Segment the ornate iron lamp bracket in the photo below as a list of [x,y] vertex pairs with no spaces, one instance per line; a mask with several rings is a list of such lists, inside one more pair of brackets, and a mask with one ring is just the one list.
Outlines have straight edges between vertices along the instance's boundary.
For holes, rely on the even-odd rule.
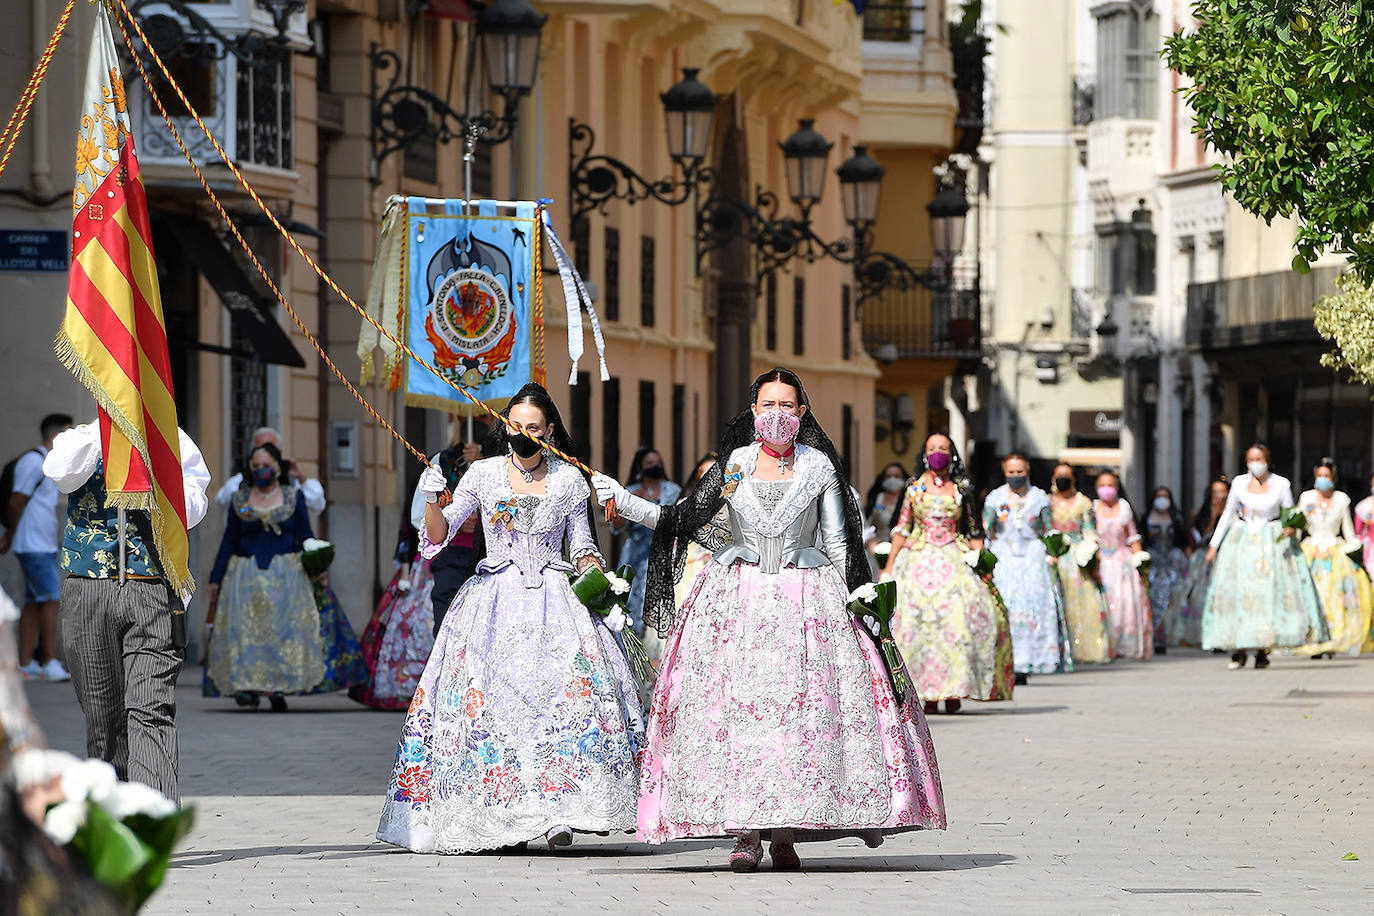
[[670,206],[678,206],[685,203],[703,188],[709,189],[715,185],[716,172],[694,160],[681,161],[682,175],[680,180],[669,177],[654,180],[645,178],[624,161],[602,154],[592,155],[596,135],[591,126],[569,118],[569,139],[570,161],[569,184],[573,205],[571,209],[571,225],[596,210],[605,216],[607,204],[613,200],[623,200],[630,204],[652,199]]
[[[252,34],[228,35],[189,4],[178,0],[136,0],[129,7],[131,13],[139,22],[151,45],[164,60],[180,58],[196,60],[207,63],[222,60],[231,55],[244,65],[259,69],[274,68],[290,57],[292,50],[287,34],[292,17],[306,9],[306,0],[257,1],[257,7],[270,13],[276,33],[273,37]],[[160,10],[146,15],[140,15],[140,11],[151,6]],[[175,15],[169,14],[162,9],[170,9]]]

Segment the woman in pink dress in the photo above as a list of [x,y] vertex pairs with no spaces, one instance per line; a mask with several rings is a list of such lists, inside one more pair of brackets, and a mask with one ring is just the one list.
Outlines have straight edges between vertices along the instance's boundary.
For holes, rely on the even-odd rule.
[[1150,601],[1134,559],[1135,555],[1144,552],[1132,508],[1120,495],[1120,479],[1114,472],[1105,471],[1097,477],[1098,498],[1094,504],[1094,518],[1099,541],[1099,571],[1108,602],[1112,656],[1145,660],[1152,657],[1154,644]]
[[[621,517],[655,529],[644,618],[667,639],[652,703],[638,807],[638,837],[654,845],[684,837],[736,837],[729,863],[736,872],[757,870],[768,838],[773,869],[798,869],[794,842],[857,835],[873,846],[892,832],[945,827],[946,819],[933,744],[915,691],[897,697],[872,638],[846,609],[850,590],[872,582],[858,500],[839,472],[840,459],[812,413],[800,380],[787,369],[775,369],[754,380],[750,406],[728,423],[717,463],[685,501],[664,508],[633,496],[610,477],[593,475],[599,501],[613,500]],[[706,565],[678,613],[672,587],[692,542],[722,511],[732,539]]]

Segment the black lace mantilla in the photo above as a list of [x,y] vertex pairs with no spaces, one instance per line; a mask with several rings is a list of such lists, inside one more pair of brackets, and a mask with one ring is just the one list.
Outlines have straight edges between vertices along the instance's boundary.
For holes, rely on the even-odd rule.
[[[753,411],[748,406],[727,423],[718,451],[720,457],[687,496],[674,505],[662,508],[650,551],[643,620],[665,638],[672,629],[676,615],[675,586],[683,573],[689,544],[694,541],[709,547],[711,524],[725,504],[723,489],[725,466],[733,452],[755,441]],[[858,500],[846,480],[843,464],[833,444],[817,420],[801,381],[788,369],[773,369],[754,380],[749,392],[749,404],[756,403],[761,385],[779,379],[797,388],[801,403],[808,406],[796,442],[823,452],[841,483],[845,507],[846,548],[845,577],[850,590],[872,580],[871,571],[863,544],[863,519]]]

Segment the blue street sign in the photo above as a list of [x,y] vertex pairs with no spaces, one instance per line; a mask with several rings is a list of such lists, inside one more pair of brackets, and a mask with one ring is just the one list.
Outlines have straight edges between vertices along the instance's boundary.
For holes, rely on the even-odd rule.
[[68,270],[70,249],[67,232],[63,230],[29,230],[0,229],[0,271],[21,272],[64,272]]

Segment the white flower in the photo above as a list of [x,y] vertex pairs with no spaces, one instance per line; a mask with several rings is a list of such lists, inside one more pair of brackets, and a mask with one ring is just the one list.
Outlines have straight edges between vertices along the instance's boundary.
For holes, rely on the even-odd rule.
[[118,783],[100,796],[93,796],[91,800],[98,804],[117,821],[136,815],[141,814],[156,818],[166,817],[177,812],[177,806],[156,789],[141,783]]
[[1151,562],[1151,556],[1147,551],[1132,552],[1131,559],[1133,565],[1137,570]]
[[872,602],[877,600],[878,595],[876,587],[873,583],[866,583],[852,590],[849,596],[849,601],[858,601],[864,603]]
[[621,632],[625,627],[627,620],[623,609],[618,606],[605,616],[604,621],[607,628],[613,632]]
[[114,767],[105,761],[90,759],[78,763],[63,771],[61,778],[61,786],[65,799],[70,802],[83,802],[89,798],[101,798],[119,782]]
[[46,814],[43,827],[45,832],[53,842],[63,847],[72,841],[77,831],[85,824],[87,816],[87,802],[83,800],[79,801],[68,800],[60,803],[49,810]]
[[966,565],[972,569],[976,569],[979,563],[981,551],[977,550],[966,550],[963,555],[963,559]]
[[892,547],[891,543],[887,541],[876,543],[872,551],[876,554],[890,554]]
[[36,785],[44,784],[82,762],[80,758],[64,751],[38,748],[31,748],[18,752],[13,758],[10,771],[16,788],[22,791]]
[[1085,568],[1090,565],[1098,550],[1098,546],[1097,542],[1090,540],[1084,540],[1073,546],[1072,552],[1073,559],[1076,565],[1081,568]]
[[407,579],[402,579],[397,584],[397,590],[402,593],[408,592],[411,588],[411,582]]
[[328,548],[332,546],[330,542],[320,539],[314,537],[305,539],[302,545],[302,549],[308,552],[312,552]]
[[623,595],[629,592],[631,587],[630,582],[614,573],[607,573],[606,576],[612,593],[619,595]]

